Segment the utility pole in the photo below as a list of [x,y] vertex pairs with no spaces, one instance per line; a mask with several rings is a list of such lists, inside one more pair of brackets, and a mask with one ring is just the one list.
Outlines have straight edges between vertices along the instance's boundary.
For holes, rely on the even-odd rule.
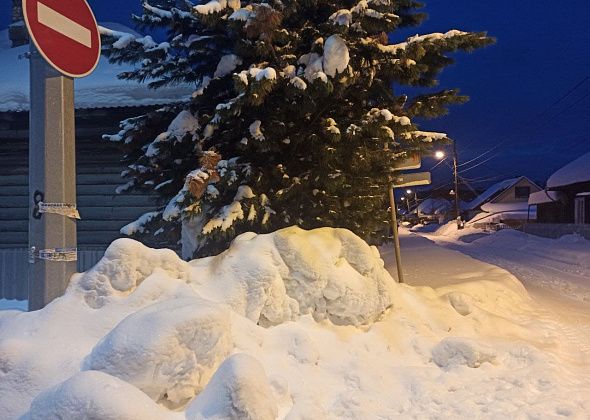
[[410,200],[407,198],[402,197],[402,200],[406,201],[407,208],[408,214],[410,213],[411,209]]
[[453,141],[453,161],[454,177],[455,199],[455,218],[458,228],[462,230],[462,224],[460,221],[459,195],[458,169],[458,159],[457,152],[456,143],[457,142]]

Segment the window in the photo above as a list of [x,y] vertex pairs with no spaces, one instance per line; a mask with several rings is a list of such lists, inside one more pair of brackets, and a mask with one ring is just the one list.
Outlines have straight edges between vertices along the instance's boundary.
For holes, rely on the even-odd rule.
[[528,187],[515,187],[515,197],[518,198],[528,198],[530,195],[530,187],[526,186]]

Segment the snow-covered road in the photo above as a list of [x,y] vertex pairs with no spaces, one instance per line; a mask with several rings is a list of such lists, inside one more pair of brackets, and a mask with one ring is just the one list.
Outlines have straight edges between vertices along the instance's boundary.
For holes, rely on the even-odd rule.
[[469,232],[463,235],[456,234],[446,235],[426,234],[425,236],[438,244],[461,252],[482,261],[504,268],[518,278],[533,297],[564,303],[590,312],[590,242],[578,236],[569,235],[556,240],[538,237],[513,230],[505,230],[490,234]]
[[[539,321],[554,323],[555,331],[563,335],[574,353],[590,355],[590,241],[573,238],[558,240],[543,239],[513,231],[503,231],[491,234],[467,233],[462,240],[456,235],[416,234],[402,229],[400,236],[405,282],[414,286],[428,286],[436,288],[448,285],[479,280],[500,280],[510,273],[524,285],[531,297],[539,303],[536,316]],[[379,250],[392,277],[397,278],[395,259],[393,247],[389,245]],[[590,356],[585,358],[590,361]]]

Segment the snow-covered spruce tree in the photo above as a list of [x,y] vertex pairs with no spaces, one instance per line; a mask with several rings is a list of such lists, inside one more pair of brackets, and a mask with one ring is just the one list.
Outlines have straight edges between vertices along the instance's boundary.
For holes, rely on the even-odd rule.
[[134,18],[146,28],[166,28],[169,40],[158,44],[149,37],[140,38],[104,30],[105,53],[112,61],[134,63],[136,69],[120,76],[126,79],[149,83],[155,88],[168,84],[193,83],[196,92],[186,101],[121,123],[121,132],[106,139],[126,143],[129,168],[124,174],[130,181],[121,189],[146,188],[158,191],[164,199],[162,209],[144,216],[123,230],[148,237],[176,237],[182,220],[184,256],[215,254],[224,249],[235,236],[246,231],[265,232],[295,224],[307,229],[323,226],[346,227],[375,245],[387,239],[388,214],[387,187],[396,161],[409,153],[430,151],[434,143],[448,140],[445,134],[420,131],[412,120],[421,117],[432,118],[446,113],[448,105],[466,101],[455,89],[409,97],[400,93],[404,86],[434,87],[441,70],[454,61],[448,54],[459,50],[470,51],[493,42],[483,33],[467,33],[456,30],[412,37],[404,42],[389,44],[387,34],[395,38],[395,29],[417,25],[425,18],[419,3],[411,0],[364,0],[334,1],[321,0],[265,1],[214,0],[196,6],[188,0],[160,0],[143,3],[143,15]]

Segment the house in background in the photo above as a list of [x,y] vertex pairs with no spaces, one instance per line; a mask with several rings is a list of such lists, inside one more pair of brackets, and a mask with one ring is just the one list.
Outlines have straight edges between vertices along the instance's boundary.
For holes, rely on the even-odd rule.
[[552,191],[542,190],[530,195],[528,205],[536,214],[536,223],[564,223],[568,219],[567,210],[567,196],[559,191]]
[[513,225],[520,225],[531,217],[528,204],[530,195],[543,189],[525,176],[509,179],[499,182],[491,186],[473,200],[464,204],[462,209],[468,223],[491,224],[503,223]]
[[537,217],[537,223],[527,226],[527,232],[543,236],[555,238],[566,234],[577,233],[590,239],[590,152],[568,164],[554,173],[548,180],[546,189],[531,196],[528,205],[536,207]]
[[453,205],[449,200],[442,198],[429,198],[422,201],[415,210],[420,223],[437,223],[442,224],[452,219],[453,219]]
[[[97,262],[110,242],[121,236],[121,228],[157,206],[155,195],[139,194],[115,194],[116,187],[123,183],[120,173],[127,168],[121,161],[123,153],[119,145],[102,140],[102,134],[119,132],[119,120],[143,114],[159,106],[180,101],[191,94],[193,89],[187,86],[152,90],[135,82],[119,81],[116,76],[129,68],[109,63],[102,57],[93,75],[75,81],[77,182],[77,204],[82,220],[78,222],[79,270],[86,270]],[[15,22],[10,28],[0,32],[0,265],[0,298],[21,299],[27,296],[29,194],[28,187],[29,64],[26,55],[29,47],[18,28],[20,22]],[[115,30],[132,31],[117,24],[102,24]],[[15,19],[20,15],[15,10]],[[10,40],[11,35],[19,38]]]

